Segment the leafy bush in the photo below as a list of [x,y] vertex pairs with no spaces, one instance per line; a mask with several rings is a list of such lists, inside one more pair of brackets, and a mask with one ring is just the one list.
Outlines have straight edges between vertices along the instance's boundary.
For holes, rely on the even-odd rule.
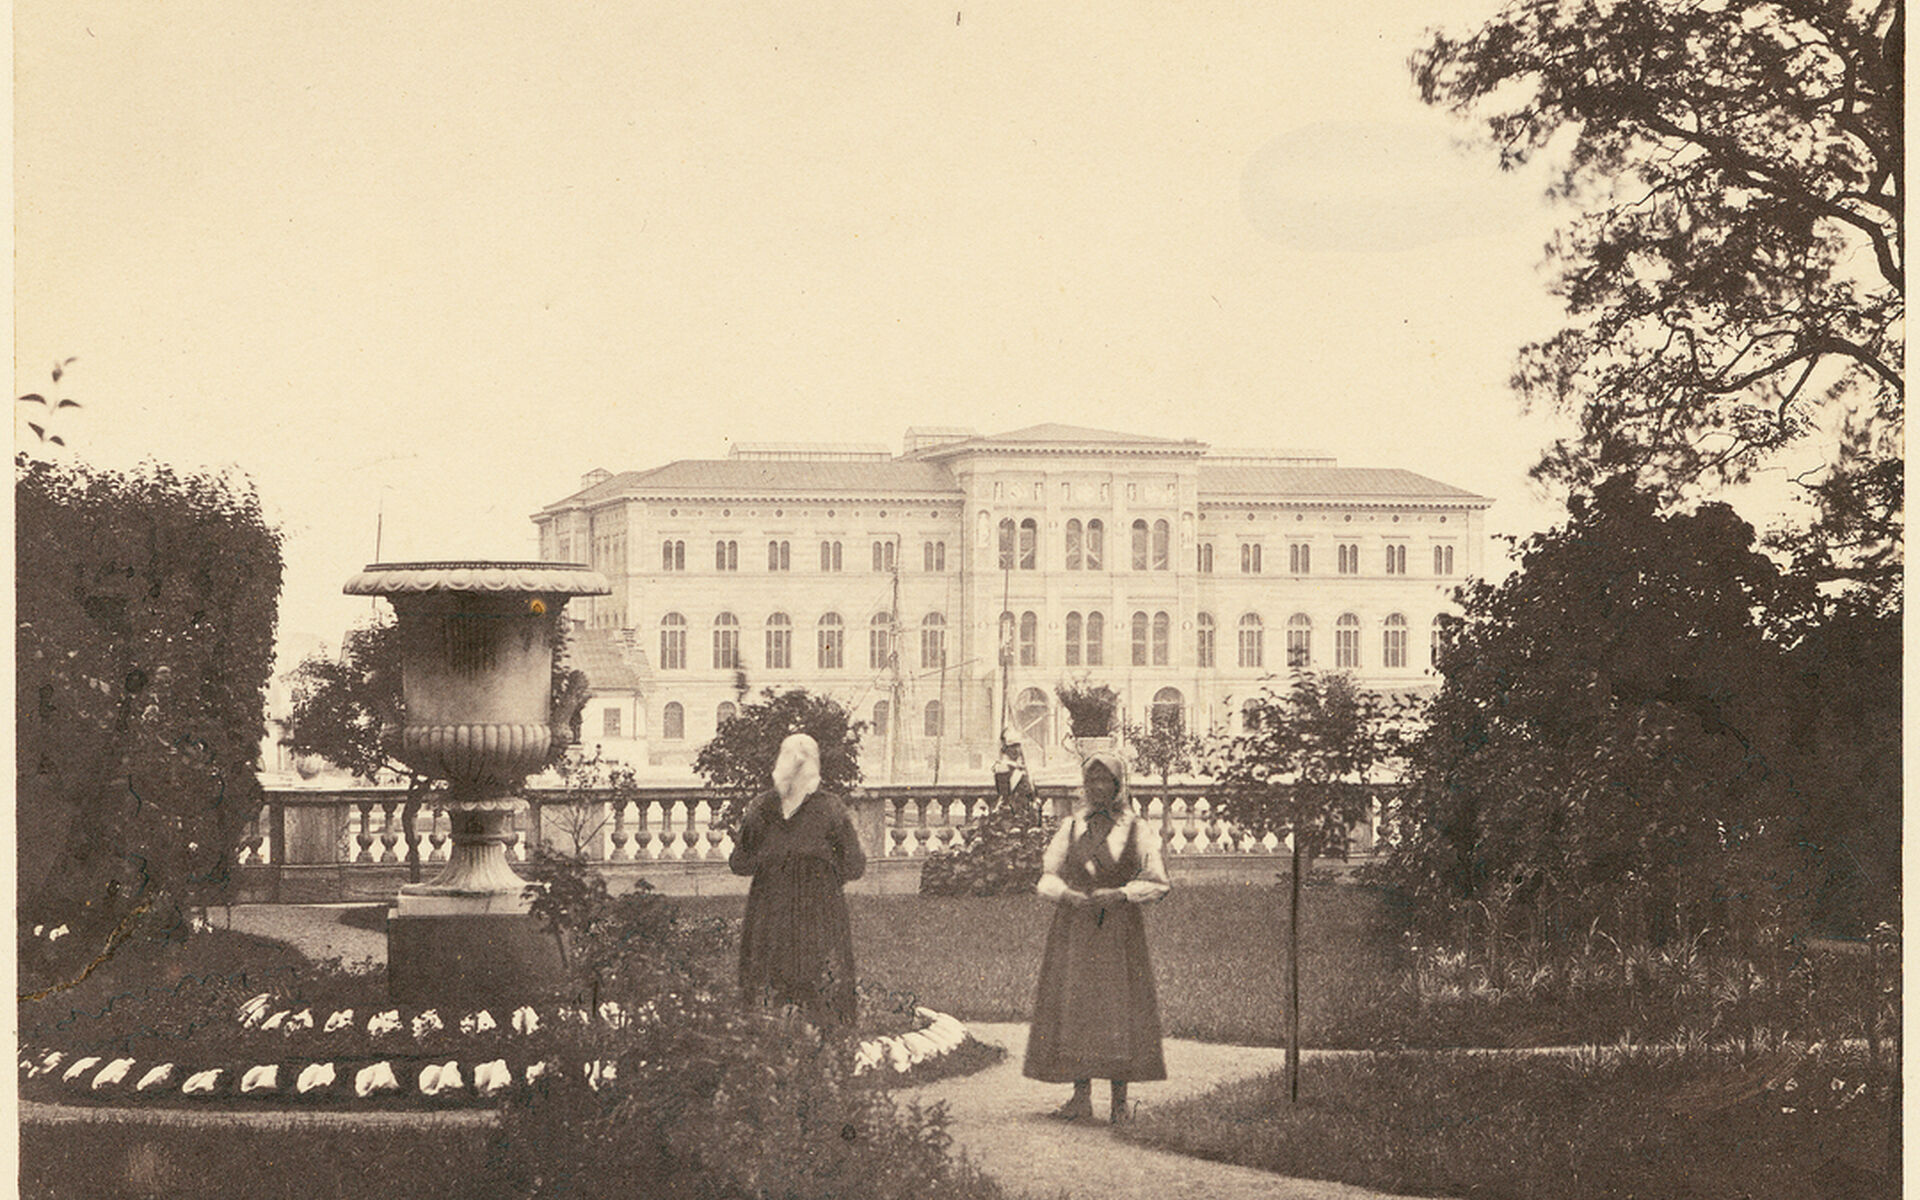
[[1113,735],[1113,725],[1119,698],[1112,688],[1106,684],[1095,685],[1082,681],[1058,683],[1055,688],[1056,696],[1069,715],[1071,733],[1076,737],[1104,737]]
[[919,891],[928,896],[982,896],[1032,893],[1040,878],[1042,857],[1051,834],[1045,823],[1040,804],[1014,796],[993,801],[988,812],[961,847],[940,850],[928,856],[922,866]]
[[70,982],[131,935],[153,932],[185,936],[184,910],[217,898],[231,882],[234,848],[263,801],[256,771],[282,566],[280,533],[267,525],[252,485],[232,476],[182,475],[160,465],[120,472],[16,459],[16,761],[19,966],[23,990]]
[[844,796],[860,783],[859,742],[867,723],[851,719],[847,710],[829,697],[814,695],[800,689],[777,693],[767,688],[761,701],[744,703],[735,715],[721,722],[714,738],[699,750],[693,769],[712,787],[725,793],[726,801],[716,820],[731,829],[737,822],[747,801],[768,787],[781,742],[790,734],[805,733],[813,737],[820,749],[821,789]]

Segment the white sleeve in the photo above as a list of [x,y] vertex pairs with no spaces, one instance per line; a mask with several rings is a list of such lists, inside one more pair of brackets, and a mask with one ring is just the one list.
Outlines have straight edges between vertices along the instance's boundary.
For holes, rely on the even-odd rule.
[[1159,833],[1143,820],[1136,819],[1141,868],[1135,878],[1124,885],[1122,889],[1129,903],[1144,904],[1165,896],[1170,890],[1170,882],[1162,859]]
[[1057,900],[1070,890],[1060,873],[1064,865],[1068,848],[1071,843],[1071,831],[1074,819],[1070,817],[1062,823],[1043,854],[1042,873],[1036,888],[1038,894],[1048,899]]

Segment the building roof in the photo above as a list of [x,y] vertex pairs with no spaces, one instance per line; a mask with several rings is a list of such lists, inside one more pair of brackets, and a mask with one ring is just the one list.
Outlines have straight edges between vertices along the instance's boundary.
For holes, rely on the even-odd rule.
[[1271,466],[1231,463],[1214,463],[1202,460],[1197,489],[1202,500],[1229,498],[1346,501],[1358,503],[1427,500],[1484,507],[1492,502],[1485,497],[1402,469]]
[[643,649],[623,643],[612,630],[582,626],[573,628],[568,635],[566,651],[568,664],[586,675],[590,690],[596,693],[639,691],[652,672]]
[[932,462],[894,459],[863,461],[757,459],[719,460],[679,460],[651,470],[624,473],[566,498],[547,509],[589,505],[619,496],[634,495],[670,496],[822,495],[868,494],[878,496],[916,496],[958,498],[961,491],[945,467]]
[[1044,423],[1005,433],[972,437],[936,445],[920,453],[926,459],[942,459],[974,451],[1055,451],[1079,449],[1132,452],[1161,452],[1196,455],[1206,452],[1205,444],[1191,439],[1179,440],[1055,423]]

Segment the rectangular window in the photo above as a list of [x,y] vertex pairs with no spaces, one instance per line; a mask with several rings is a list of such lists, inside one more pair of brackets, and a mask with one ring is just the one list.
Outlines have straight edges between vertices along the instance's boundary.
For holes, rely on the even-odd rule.
[[1198,667],[1211,668],[1215,666],[1215,630],[1210,618],[1199,623],[1196,640],[1196,660]]
[[1155,614],[1152,629],[1152,663],[1156,666],[1168,666],[1170,658],[1170,618],[1168,613],[1163,612]]
[[1197,548],[1196,571],[1202,574],[1211,574],[1213,570],[1213,545],[1209,543],[1201,543]]
[[603,710],[602,736],[608,738],[618,738],[622,736],[622,710],[617,707],[609,707]]
[[1104,543],[1104,525],[1098,518],[1087,522],[1084,547],[1085,570],[1098,571],[1103,570]]
[[1335,636],[1335,667],[1346,669],[1357,669],[1359,665],[1359,645],[1360,631],[1357,625],[1336,627]]
[[770,669],[791,669],[791,628],[786,626],[770,627],[766,630],[766,666]]
[[713,659],[715,669],[737,669],[740,665],[738,634],[738,628],[715,628],[713,638]]
[[1088,614],[1086,622],[1085,665],[1092,667],[1104,665],[1104,616],[1096,612]]
[[843,666],[842,631],[840,625],[829,626],[818,629],[818,662],[821,670],[837,670]]
[[1037,563],[1037,522],[1030,518],[1021,522],[1019,529],[1019,568],[1023,570],[1035,570]]
[[1396,669],[1406,667],[1406,630],[1403,626],[1388,626],[1383,633],[1383,667]]
[[668,670],[686,669],[686,632],[684,627],[666,627],[661,630],[661,668]]

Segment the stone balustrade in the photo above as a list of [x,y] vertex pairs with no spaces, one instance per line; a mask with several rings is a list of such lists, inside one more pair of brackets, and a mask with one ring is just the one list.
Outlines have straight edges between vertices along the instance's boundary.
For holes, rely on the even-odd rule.
[[[447,815],[424,802],[409,819],[403,788],[328,789],[268,789],[265,803],[237,846],[237,901],[298,903],[391,900],[400,884],[431,875],[452,849]],[[583,852],[620,890],[642,877],[667,894],[743,893],[749,881],[732,875],[726,864],[734,843],[717,819],[723,800],[708,790],[689,787],[644,787],[617,793],[529,789],[526,806],[514,815],[508,858],[523,863],[537,839],[565,852]],[[972,824],[987,813],[992,789],[969,785],[907,785],[862,789],[847,799],[869,861],[868,877],[850,887],[855,892],[911,892],[917,889],[921,859],[963,842]],[[1135,800],[1159,834],[1174,879],[1267,882],[1284,867],[1285,845],[1271,834],[1258,838],[1217,817],[1206,784],[1134,787]],[[1042,786],[1038,795],[1056,822],[1071,809],[1073,788]],[[1367,853],[1374,847],[1372,826],[1360,826],[1350,839],[1350,852]]]

